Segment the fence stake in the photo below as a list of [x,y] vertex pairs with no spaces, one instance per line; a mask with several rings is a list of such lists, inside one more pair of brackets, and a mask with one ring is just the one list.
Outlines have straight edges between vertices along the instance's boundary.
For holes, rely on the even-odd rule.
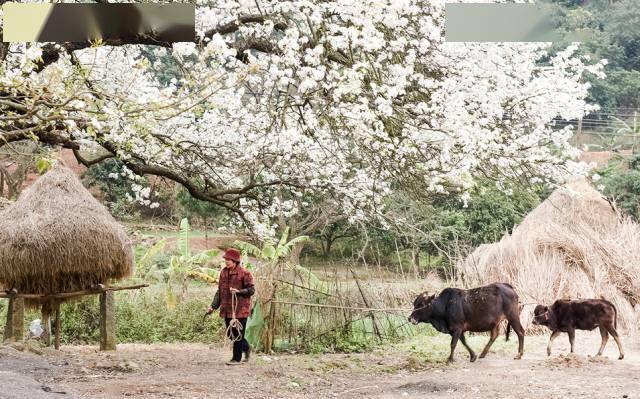
[[[367,300],[361,287],[358,279],[357,276],[353,270],[354,269],[350,269],[350,271],[354,278],[364,303],[366,307],[370,307],[370,306]],[[372,322],[373,329],[375,333],[378,338],[379,342],[382,342],[382,338],[376,322],[375,316],[373,312],[370,312],[370,315]]]

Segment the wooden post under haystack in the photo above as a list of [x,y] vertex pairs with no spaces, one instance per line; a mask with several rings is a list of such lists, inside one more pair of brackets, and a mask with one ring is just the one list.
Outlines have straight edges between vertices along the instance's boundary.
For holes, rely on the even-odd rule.
[[115,309],[114,291],[107,291],[100,294],[100,350],[104,351],[111,350],[116,350],[116,332]]
[[24,299],[19,297],[9,298],[9,304],[8,308],[4,334],[4,341],[22,341],[24,336]]
[[45,302],[42,306],[41,310],[43,330],[43,341],[45,346],[48,347],[51,345],[51,322],[50,318],[51,312],[51,306],[49,302]]
[[13,300],[12,297],[9,301],[6,318],[4,333],[3,337],[3,341],[8,341],[9,339],[10,341],[13,336],[13,327]]
[[55,304],[55,313],[56,317],[55,322],[55,349],[58,350],[60,349],[61,327],[60,308],[60,304],[59,302]]
[[7,321],[7,326],[5,330],[5,337],[11,337],[17,333],[20,340],[22,339],[23,329],[24,300],[36,301],[43,304],[42,311],[45,331],[48,331],[49,341],[51,336],[51,315],[55,314],[55,348],[60,349],[61,333],[61,319],[60,304],[67,300],[88,295],[100,294],[101,322],[101,350],[116,350],[115,302],[114,291],[130,290],[148,287],[147,283],[129,286],[111,287],[100,284],[93,289],[80,291],[51,294],[18,294],[14,292],[0,291],[0,298],[6,298],[11,299],[9,306]]

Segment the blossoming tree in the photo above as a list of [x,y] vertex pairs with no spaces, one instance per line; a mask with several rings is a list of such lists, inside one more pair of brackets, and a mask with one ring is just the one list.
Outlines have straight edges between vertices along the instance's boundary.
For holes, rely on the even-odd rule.
[[[550,58],[545,51],[549,44],[505,43],[445,43],[444,38],[444,0],[346,0],[310,1],[218,0],[198,2],[196,11],[197,39],[195,43],[159,43],[149,36],[95,43],[4,44],[0,51],[0,145],[27,139],[73,149],[79,161],[89,166],[113,156],[122,161],[133,175],[159,175],[180,183],[197,199],[213,202],[234,212],[261,234],[268,234],[276,216],[293,215],[309,204],[300,199],[308,195],[322,198],[321,203],[354,221],[375,215],[394,187],[406,187],[419,194],[457,189],[463,197],[477,175],[494,179],[499,183],[512,179],[560,181],[568,173],[581,173],[581,165],[570,160],[577,151],[568,143],[572,131],[553,127],[555,118],[577,119],[592,107],[584,102],[589,87],[580,80],[584,73],[601,73],[601,64],[589,65],[573,56],[574,46]],[[169,59],[179,74],[165,85],[154,72],[162,66],[160,59]]]

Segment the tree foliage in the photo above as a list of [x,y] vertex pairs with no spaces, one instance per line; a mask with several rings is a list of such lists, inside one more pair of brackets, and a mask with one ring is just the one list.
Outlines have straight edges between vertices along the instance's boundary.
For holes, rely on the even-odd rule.
[[103,196],[103,202],[115,216],[125,217],[134,213],[135,205],[130,202],[127,198],[132,191],[132,181],[127,179],[119,178],[123,170],[123,164],[115,159],[108,159],[93,167],[88,169],[83,176],[83,183],[88,187],[95,187],[99,189]]
[[620,156],[606,167],[600,170],[598,175],[603,176],[598,183],[603,192],[609,199],[613,200],[620,209],[637,220],[640,216],[640,155],[636,153],[625,158]]
[[567,33],[580,30],[588,33],[588,39],[582,43],[580,53],[587,55],[594,59],[607,59],[607,65],[604,70],[608,78],[602,79],[586,76],[592,87],[589,91],[589,99],[606,109],[614,109],[622,107],[640,108],[640,8],[635,0],[624,0],[612,2],[606,0],[590,1],[554,0],[559,6],[558,11],[560,28],[565,29]]
[[[6,143],[29,138],[72,149],[80,161],[88,166],[116,157],[131,174],[164,176],[182,185],[195,199],[210,202],[235,213],[260,236],[275,233],[270,227],[283,212],[296,212],[297,202],[281,199],[283,190],[294,196],[316,193],[352,222],[375,218],[396,187],[426,200],[439,193],[454,192],[467,197],[475,179],[488,177],[501,181],[523,179],[558,181],[567,173],[583,173],[582,168],[569,159],[577,153],[568,141],[572,131],[554,127],[555,118],[574,119],[593,109],[584,102],[588,87],[581,78],[587,73],[599,74],[600,65],[584,63],[573,45],[549,57],[546,44],[516,43],[445,43],[444,38],[444,2],[422,0],[345,2],[341,1],[311,2],[300,0],[247,2],[230,0],[223,2],[199,2],[196,13],[197,42],[172,44],[155,42],[152,34],[130,41],[105,41],[99,46],[83,43],[3,45],[0,79],[0,142]],[[135,197],[147,202],[148,189],[134,185]]]

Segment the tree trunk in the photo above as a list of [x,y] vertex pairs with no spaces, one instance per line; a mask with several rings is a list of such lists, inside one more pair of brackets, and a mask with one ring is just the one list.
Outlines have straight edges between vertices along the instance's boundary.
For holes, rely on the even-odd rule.
[[204,220],[205,238],[205,245],[208,249],[208,219],[205,215]]
[[299,243],[295,245],[295,247],[291,250],[290,257],[290,262],[294,265],[299,265],[300,263],[300,255],[304,247],[305,243]]
[[4,61],[6,59],[6,55],[8,54],[9,43],[7,42],[1,42],[0,45],[0,61]]
[[330,255],[332,244],[333,244],[335,240],[330,236],[328,236],[325,241],[324,254],[325,257],[327,257]]
[[7,198],[11,199],[15,198],[13,196],[14,189],[13,191],[13,185],[8,175],[6,180],[7,188]]

